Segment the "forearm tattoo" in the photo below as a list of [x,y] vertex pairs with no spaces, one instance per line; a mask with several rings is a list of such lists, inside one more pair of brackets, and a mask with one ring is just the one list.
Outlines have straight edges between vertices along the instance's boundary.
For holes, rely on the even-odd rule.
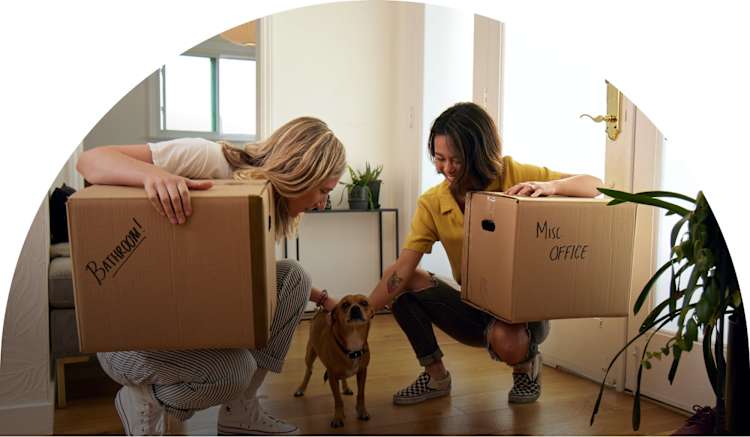
[[398,276],[396,272],[394,272],[390,277],[387,282],[388,294],[392,294],[396,293],[401,285],[403,280]]

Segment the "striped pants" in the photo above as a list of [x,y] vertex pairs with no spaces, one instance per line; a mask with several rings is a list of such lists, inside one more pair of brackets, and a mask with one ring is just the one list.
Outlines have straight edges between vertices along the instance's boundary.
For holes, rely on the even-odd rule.
[[299,264],[292,260],[277,261],[277,308],[272,320],[269,342],[264,348],[258,350],[236,349],[210,349],[175,351],[130,351],[98,353],[99,362],[106,373],[113,379],[123,385],[152,384],[155,398],[164,406],[168,414],[185,421],[197,411],[236,399],[248,388],[252,376],[257,368],[266,369],[277,373],[281,372],[284,360],[290,346],[294,331],[299,322],[310,295],[311,281],[308,275]]

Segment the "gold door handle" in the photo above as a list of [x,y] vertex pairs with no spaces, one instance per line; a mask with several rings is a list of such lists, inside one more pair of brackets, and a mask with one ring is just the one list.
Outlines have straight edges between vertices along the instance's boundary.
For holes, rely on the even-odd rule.
[[607,88],[607,108],[606,115],[602,115],[592,116],[588,114],[581,114],[579,118],[587,117],[597,123],[606,122],[606,126],[605,130],[609,139],[615,142],[620,132],[620,122],[625,115],[622,111],[621,102],[622,94],[611,84],[607,81],[605,81]]
[[587,117],[591,119],[593,121],[597,123],[604,121],[609,123],[612,122],[616,122],[617,120],[617,116],[613,115],[600,115],[593,117],[591,115],[587,114],[584,113],[579,116],[579,118]]

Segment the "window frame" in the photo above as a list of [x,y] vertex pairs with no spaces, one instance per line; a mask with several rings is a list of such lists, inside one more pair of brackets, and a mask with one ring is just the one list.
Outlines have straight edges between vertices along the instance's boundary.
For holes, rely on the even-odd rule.
[[[258,43],[255,47],[244,47],[228,42],[218,35],[179,55],[207,58],[211,60],[212,114],[212,131],[193,131],[164,129],[163,124],[161,100],[162,96],[161,82],[164,69],[164,65],[160,66],[149,78],[147,83],[148,101],[149,139],[153,142],[185,137],[199,137],[214,141],[221,140],[240,142],[254,142],[258,140],[260,127],[260,115],[258,111],[260,96],[260,64],[257,54]],[[219,59],[234,59],[255,61],[256,75],[256,135],[222,133],[220,129],[220,92]]]

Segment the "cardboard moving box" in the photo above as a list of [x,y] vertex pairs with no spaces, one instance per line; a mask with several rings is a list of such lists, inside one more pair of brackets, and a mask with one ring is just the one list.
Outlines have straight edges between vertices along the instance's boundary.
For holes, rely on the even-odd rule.
[[571,198],[559,197],[537,198],[508,196],[501,193],[475,192],[470,194],[466,202],[461,294],[463,299],[503,320],[514,323],[539,320],[591,317],[627,316],[629,308],[629,296],[636,208],[634,204],[607,206],[608,199]]
[[276,303],[276,275],[274,235],[274,205],[271,186],[265,181],[237,182],[216,180],[213,188],[203,191],[191,191],[192,215],[184,225],[174,225],[156,212],[142,188],[111,186],[92,186],[73,194],[67,204],[75,294],[75,305],[81,352],[215,348],[257,348],[266,344]]

